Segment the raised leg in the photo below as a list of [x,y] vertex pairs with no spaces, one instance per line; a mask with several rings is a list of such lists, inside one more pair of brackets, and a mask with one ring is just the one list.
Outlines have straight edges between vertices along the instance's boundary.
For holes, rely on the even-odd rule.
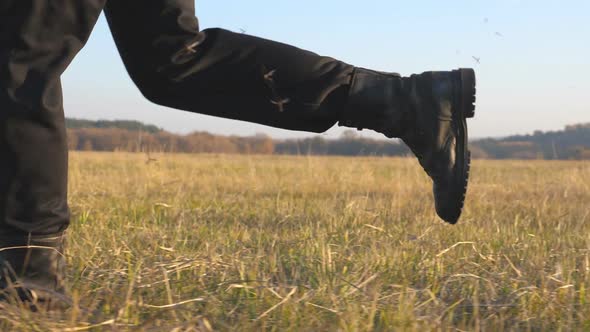
[[288,45],[243,34],[234,33],[223,29],[209,29],[201,31],[195,16],[194,0],[160,0],[156,1],[127,0],[108,2],[105,11],[116,43],[130,75],[140,90],[149,100],[162,105],[188,111],[264,124],[286,129],[323,132],[338,122],[338,114],[345,101],[347,87],[350,82],[353,67],[345,63]]

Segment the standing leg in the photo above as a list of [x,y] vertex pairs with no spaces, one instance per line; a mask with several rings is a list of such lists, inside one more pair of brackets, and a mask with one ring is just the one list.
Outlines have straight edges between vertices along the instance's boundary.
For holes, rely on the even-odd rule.
[[465,119],[473,116],[475,95],[475,77],[472,69],[463,69],[447,72],[428,72],[403,78],[394,73],[385,73],[354,67],[339,61],[280,43],[220,29],[199,30],[198,22],[194,15],[194,0],[109,1],[106,8],[107,17],[117,45],[130,75],[143,94],[150,100],[158,104],[188,111],[253,122],[281,128],[319,132],[325,131],[337,122],[344,126],[373,129],[390,137],[400,137],[411,148],[434,183],[433,190],[437,214],[447,222],[454,223],[459,219],[465,197],[470,160],[467,145],[467,127]]
[[44,302],[43,290],[62,292],[64,263],[62,251],[63,234],[69,223],[69,212],[67,202],[67,147],[62,100],[60,76],[86,41],[102,9],[106,0],[2,0],[0,7],[0,111],[0,268],[0,289],[7,293],[9,286],[15,286],[21,298],[33,297]]

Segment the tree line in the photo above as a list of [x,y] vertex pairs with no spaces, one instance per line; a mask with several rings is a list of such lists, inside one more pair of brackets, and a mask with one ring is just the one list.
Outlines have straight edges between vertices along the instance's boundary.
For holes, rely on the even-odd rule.
[[579,160],[590,160],[590,123],[566,126],[563,130],[546,132],[540,131],[536,131],[531,135],[519,135],[511,136],[499,139],[482,139],[474,141],[472,145],[476,157],[482,158],[505,159],[533,159],[566,160],[570,159]]
[[[174,134],[152,125],[148,125],[135,121],[110,121],[104,120],[96,121],[73,119],[67,119],[68,141],[70,150],[149,152],[266,154],[323,155],[360,156],[406,156],[412,152],[397,140],[382,140],[359,137],[354,130],[346,131],[339,139],[328,139],[318,136],[301,139],[275,139],[262,134],[246,137],[217,135],[205,132],[195,132],[185,135]],[[499,139],[483,139],[472,141],[470,147],[475,158],[501,159],[581,159],[590,160],[590,124],[580,124],[566,127],[563,131],[547,132],[538,131],[530,135],[511,136]]]

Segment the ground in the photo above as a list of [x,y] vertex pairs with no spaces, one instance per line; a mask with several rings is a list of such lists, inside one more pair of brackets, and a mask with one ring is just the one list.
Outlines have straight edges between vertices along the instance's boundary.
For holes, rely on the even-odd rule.
[[149,155],[117,153],[71,153],[70,198],[73,215],[67,255],[69,288],[80,309],[59,313],[32,313],[7,303],[0,312],[1,330],[79,331],[90,330],[200,331],[215,330],[336,331],[441,330],[590,329],[590,206],[590,162],[509,161],[475,160],[464,215],[456,226],[444,224],[434,213],[430,182],[415,160],[400,158],[361,158],[213,155]]

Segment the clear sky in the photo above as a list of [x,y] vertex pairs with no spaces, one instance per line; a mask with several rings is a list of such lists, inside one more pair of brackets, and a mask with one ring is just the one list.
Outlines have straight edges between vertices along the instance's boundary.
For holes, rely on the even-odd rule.
[[[294,1],[260,0],[197,0],[196,6],[201,28],[220,27],[285,42],[359,66],[407,75],[428,70],[446,70],[462,67],[475,67],[478,83],[476,118],[470,122],[470,134],[475,137],[502,136],[539,130],[557,130],[568,124],[590,121],[590,1],[500,0],[422,0],[408,1],[386,0],[300,0]],[[63,77],[66,116],[91,119],[132,119],[154,124],[172,132],[185,133],[196,130],[227,134],[247,135],[264,132],[274,137],[298,137],[311,135],[307,133],[289,131],[169,109],[154,105],[144,100],[128,77],[116,51],[105,20],[102,16],[86,46]],[[336,127],[327,132],[327,136],[338,136],[342,131]]]

